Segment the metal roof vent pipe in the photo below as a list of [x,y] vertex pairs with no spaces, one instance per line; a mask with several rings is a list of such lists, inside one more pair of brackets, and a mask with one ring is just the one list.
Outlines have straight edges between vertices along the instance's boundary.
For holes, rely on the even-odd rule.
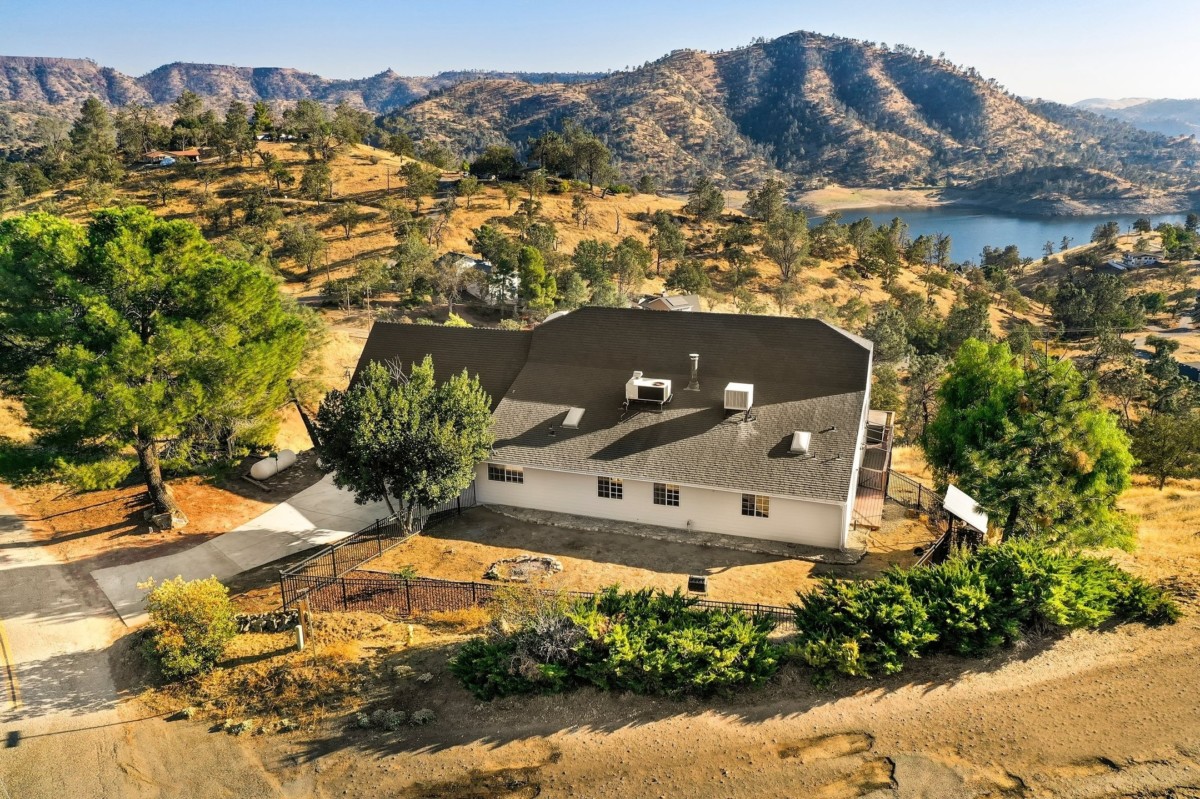
[[691,391],[699,391],[700,387],[698,370],[699,354],[694,353],[689,355],[691,362],[691,367],[690,380],[686,390]]

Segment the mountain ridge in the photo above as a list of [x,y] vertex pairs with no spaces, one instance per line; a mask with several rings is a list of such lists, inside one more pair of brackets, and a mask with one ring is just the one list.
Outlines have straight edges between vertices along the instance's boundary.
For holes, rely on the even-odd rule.
[[972,69],[908,48],[800,31],[727,51],[677,50],[634,69],[609,73],[522,73],[491,71],[450,71],[431,76],[402,76],[390,68],[361,79],[332,79],[286,67],[247,67],[179,62],[163,65],[136,78],[86,59],[0,56],[0,147],[29,133],[37,114],[73,115],[84,98],[95,95],[113,106],[137,102],[164,109],[185,89],[219,109],[232,100],[283,103],[309,98],[328,104],[347,102],[409,127],[417,137],[441,140],[468,157],[495,143],[523,149],[529,139],[572,118],[607,141],[625,178],[652,175],[668,188],[683,188],[696,174],[711,174],[728,187],[747,188],[769,175],[786,177],[797,191],[833,183],[875,187],[923,186],[988,193],[992,206],[1035,212],[1084,213],[1088,206],[1154,211],[1200,202],[1200,146],[1193,140],[1151,132],[1080,107],[1019,98]]
[[1194,136],[1200,134],[1200,98],[1090,98],[1074,103],[1074,107],[1082,108],[1104,116],[1130,123],[1142,129],[1173,136]]
[[0,56],[0,103],[21,103],[27,106],[77,104],[94,95],[112,107],[135,102],[150,105],[168,105],[185,89],[196,93],[214,106],[231,101],[293,101],[304,98],[334,103],[343,100],[378,113],[397,108],[435,89],[481,76],[515,77],[531,83],[553,81],[566,83],[596,79],[600,73],[474,71],[454,70],[427,76],[403,76],[388,68],[367,77],[348,79],[329,78],[289,67],[249,67],[181,61],[164,64],[136,78],[88,59],[35,56]]
[[570,115],[608,140],[625,169],[646,171],[679,186],[691,175],[706,171],[735,186],[749,186],[773,169],[791,174],[803,188],[831,181],[858,186],[932,185],[958,189],[986,184],[996,203],[1016,210],[1080,212],[1079,200],[1153,207],[1191,204],[1192,199],[1169,199],[1200,187],[1200,147],[1056,103],[1023,101],[973,70],[903,47],[889,49],[867,42],[799,32],[737,49],[715,52],[680,50],[638,68],[567,87],[551,84],[531,86],[508,82],[464,83],[436,91],[397,111],[419,132],[470,152],[505,141],[519,146]]

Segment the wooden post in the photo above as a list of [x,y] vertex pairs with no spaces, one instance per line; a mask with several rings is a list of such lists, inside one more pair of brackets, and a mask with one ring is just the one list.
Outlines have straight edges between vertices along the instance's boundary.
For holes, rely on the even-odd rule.
[[[302,642],[308,640],[311,636],[309,606],[307,599],[302,599],[297,604],[299,619],[299,625],[303,635]],[[300,647],[303,648],[303,642]]]

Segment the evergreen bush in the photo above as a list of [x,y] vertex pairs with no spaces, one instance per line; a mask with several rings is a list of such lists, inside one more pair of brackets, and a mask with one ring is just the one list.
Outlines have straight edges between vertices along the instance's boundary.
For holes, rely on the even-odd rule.
[[238,633],[235,612],[226,587],[215,578],[187,581],[178,577],[156,584],[145,584],[151,589],[147,599],[149,621],[145,652],[169,681],[186,678],[212,669],[224,653],[226,645]]
[[671,695],[724,693],[735,687],[754,685],[772,677],[778,668],[779,649],[766,639],[774,626],[772,621],[750,618],[741,613],[694,608],[695,601],[677,591],[670,595],[650,591],[622,592],[613,587],[591,599],[544,605],[537,614],[524,613],[516,620],[511,612],[490,636],[469,641],[451,663],[451,670],[475,696],[485,699],[514,694],[559,692],[585,684],[637,693]]

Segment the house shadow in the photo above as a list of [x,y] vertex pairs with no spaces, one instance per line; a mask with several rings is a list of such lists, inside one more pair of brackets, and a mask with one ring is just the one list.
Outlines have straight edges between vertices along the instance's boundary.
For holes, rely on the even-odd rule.
[[786,556],[757,553],[701,544],[657,540],[627,533],[545,525],[506,516],[484,507],[476,507],[440,523],[421,533],[425,539],[470,542],[488,546],[523,550],[542,554],[611,564],[663,573],[717,574],[727,569],[789,560]]

